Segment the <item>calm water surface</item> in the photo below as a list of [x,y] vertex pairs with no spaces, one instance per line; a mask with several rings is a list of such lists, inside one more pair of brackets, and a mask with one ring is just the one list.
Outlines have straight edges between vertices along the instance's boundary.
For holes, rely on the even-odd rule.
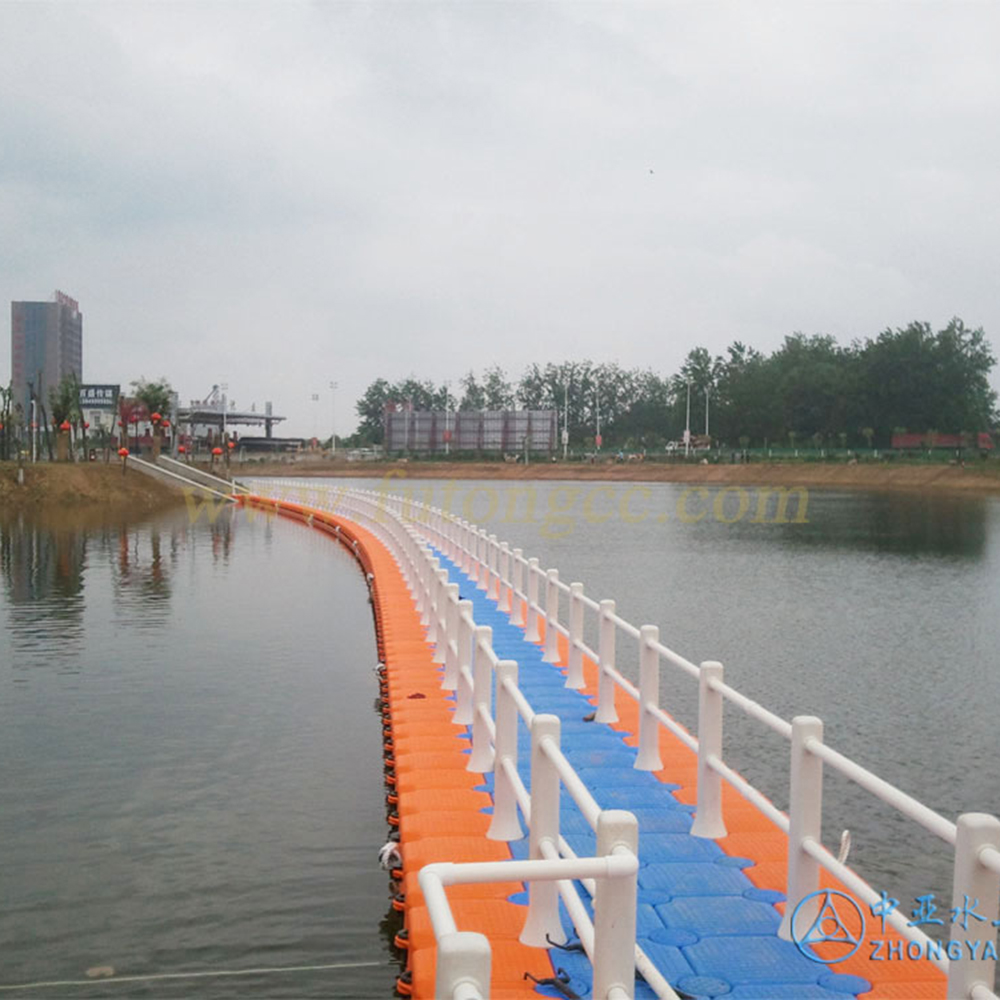
[[[395,976],[386,880],[373,861],[385,828],[370,606],[357,568],[337,546],[296,524],[229,514],[191,525],[184,511],[140,525],[53,526],[0,517],[0,841],[3,847],[0,983],[80,978],[89,967],[110,965],[123,974],[373,961],[378,967],[274,976],[66,988],[54,995],[87,996],[316,997],[388,997]],[[595,484],[517,483],[460,483],[447,502],[599,597],[614,596],[625,619],[659,624],[662,640],[692,660],[721,659],[730,683],[787,718],[806,712],[824,718],[828,742],[948,816],[971,809],[999,813],[1000,503],[993,499],[812,493],[804,523],[754,524],[731,494],[713,514],[714,502],[667,483],[594,495]],[[951,890],[947,849],[855,788],[830,775],[825,786],[825,840],[835,847],[843,828],[853,831],[852,864],[910,909],[916,896],[934,891],[943,907]],[[728,710],[725,757],[783,807],[787,804],[787,745]],[[663,666],[662,701],[688,725],[694,724],[695,684]],[[397,482],[393,485],[442,502],[446,484]],[[619,640],[619,663],[635,677],[635,650]],[[704,510],[704,519],[686,524],[678,513]]]
[[[388,489],[448,507],[559,570],[562,581],[581,581],[592,598],[616,598],[618,613],[634,624],[657,624],[664,643],[693,661],[723,661],[728,682],[787,719],[805,713],[824,719],[826,742],[951,819],[965,811],[1000,811],[1000,499],[939,495],[810,492],[801,524],[793,501],[784,524],[775,523],[773,506],[754,524],[760,491],[749,488],[742,517],[739,492],[698,494],[678,484],[455,482],[358,480],[364,487]],[[940,907],[951,905],[950,848],[827,769],[823,837],[835,852],[843,829],[852,831],[851,863],[879,890],[885,888],[909,912],[916,897],[933,891]],[[782,807],[787,808],[788,747],[780,738],[730,707],[726,715],[726,759]],[[662,702],[689,727],[696,728],[697,693],[694,681],[664,664],[661,668]],[[620,633],[618,659],[625,673],[637,679],[637,650]],[[335,492],[345,481],[327,480],[317,487]]]
[[262,976],[46,989],[16,996],[386,997],[398,971],[386,937],[396,928],[376,854],[386,832],[371,608],[357,565],[338,547],[288,522],[222,514],[214,524],[191,522],[183,510],[142,524],[44,524],[10,516],[0,517],[0,824],[3,858],[0,921],[0,984],[84,978],[86,970],[109,964],[119,975],[361,962],[375,967]]

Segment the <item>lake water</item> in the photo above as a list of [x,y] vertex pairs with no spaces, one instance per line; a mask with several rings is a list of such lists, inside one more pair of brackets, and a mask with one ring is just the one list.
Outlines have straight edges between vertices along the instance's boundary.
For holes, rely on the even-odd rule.
[[[397,926],[374,854],[386,833],[370,605],[357,567],[338,546],[295,523],[223,512],[213,525],[178,511],[141,524],[44,524],[0,515],[0,838],[4,861],[0,918],[0,983],[82,979],[87,969],[110,964],[121,975],[360,962],[371,966],[297,973],[65,988],[65,996],[388,997],[397,968],[389,942]],[[786,524],[754,523],[759,496],[728,495],[689,493],[671,484],[623,485],[536,483],[408,483],[391,483],[469,515],[597,598],[614,597],[627,620],[660,625],[662,640],[691,660],[721,659],[731,684],[785,717],[809,713],[825,719],[827,742],[951,818],[967,809],[999,813],[1000,503],[992,499],[934,496],[811,493],[803,519],[792,505]],[[950,906],[949,850],[844,781],[827,778],[824,839],[835,848],[844,827],[853,831],[852,865],[907,907],[928,891]],[[728,710],[725,757],[784,808],[787,795],[787,745]],[[693,726],[695,684],[663,665],[663,704]],[[618,662],[634,677],[634,650],[620,641]],[[343,480],[309,487],[339,489]]]
[[214,524],[192,523],[183,509],[142,524],[41,523],[0,517],[0,839],[3,861],[0,919],[0,984],[85,979],[86,970],[111,965],[120,975],[363,963],[351,968],[233,978],[186,979],[58,988],[10,995],[94,997],[386,997],[399,970],[388,942],[398,926],[376,856],[386,831],[373,630],[366,586],[354,563],[342,549],[289,522],[222,513]]

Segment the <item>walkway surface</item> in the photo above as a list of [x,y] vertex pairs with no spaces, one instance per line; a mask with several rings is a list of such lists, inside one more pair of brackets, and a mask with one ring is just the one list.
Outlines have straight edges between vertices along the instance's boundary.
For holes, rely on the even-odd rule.
[[[435,554],[460,590],[460,598],[472,600],[475,623],[490,626],[496,656],[519,662],[519,685],[535,712],[557,714],[562,721],[562,749],[602,808],[628,809],[638,817],[640,862],[637,931],[638,943],[676,990],[701,998],[827,1000],[848,1000],[852,997],[944,997],[944,978],[928,963],[873,963],[864,948],[849,962],[829,966],[805,957],[793,943],[777,936],[783,908],[788,839],[765,816],[726,786],[724,802],[728,836],[719,841],[691,836],[697,763],[694,753],[664,729],[660,746],[665,769],[657,773],[634,770],[638,706],[621,691],[615,701],[621,723],[614,727],[586,720],[596,704],[596,670],[590,663],[588,685],[581,693],[566,688],[564,668],[542,660],[542,645],[526,641],[524,629],[511,624],[508,615],[439,550]],[[580,856],[594,853],[596,837],[565,790],[561,807],[561,832]],[[581,996],[588,995],[592,969],[583,951],[551,950],[551,961],[571,975],[571,987]],[[529,786],[530,736],[522,724],[519,737],[519,772]],[[509,845],[514,858],[528,857],[526,837]],[[636,985],[636,998],[655,996],[641,979]],[[492,775],[487,775],[483,787],[492,792]],[[566,644],[561,640],[562,662],[566,662]],[[827,879],[827,887],[841,888],[833,879]]]

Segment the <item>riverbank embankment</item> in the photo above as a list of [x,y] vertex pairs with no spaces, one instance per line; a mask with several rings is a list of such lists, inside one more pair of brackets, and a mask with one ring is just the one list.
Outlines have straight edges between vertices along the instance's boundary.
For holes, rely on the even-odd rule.
[[78,509],[99,509],[107,512],[144,514],[152,513],[185,503],[182,491],[133,470],[123,475],[120,464],[116,461],[110,464],[98,463],[37,463],[24,465],[24,485],[18,484],[17,465],[12,462],[0,463],[0,509],[47,511]]
[[406,461],[387,463],[303,461],[234,464],[231,471],[236,475],[266,476],[384,478],[394,479],[521,480],[653,482],[673,482],[715,486],[738,485],[839,490],[988,493],[1000,494],[1000,466],[994,461],[984,464],[970,462],[967,466],[944,464],[910,464],[902,462],[827,463],[819,462],[770,462],[717,465],[642,462],[630,463],[505,463]]

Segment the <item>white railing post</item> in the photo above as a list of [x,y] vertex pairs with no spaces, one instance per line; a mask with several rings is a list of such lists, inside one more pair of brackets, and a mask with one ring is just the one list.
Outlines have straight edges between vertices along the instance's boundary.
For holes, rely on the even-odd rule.
[[528,562],[527,597],[527,608],[526,641],[536,643],[540,641],[540,636],[538,626],[539,617],[538,606],[539,577],[540,573],[538,557],[531,557]]
[[488,546],[488,537],[485,529],[480,529],[477,534],[478,538],[477,543],[477,589],[488,593],[489,583]]
[[459,584],[449,583],[446,587],[446,597],[445,658],[442,685],[443,690],[455,690],[457,685],[458,667],[458,656],[457,643],[459,627],[458,619],[459,615]]
[[[637,871],[627,877],[596,879],[594,904],[594,927],[593,996],[603,998],[613,995],[635,997],[635,953],[637,894]],[[638,829],[636,817],[630,812],[619,810],[606,810],[598,815],[596,851],[597,856],[607,856],[627,850],[638,856]]]
[[557,663],[559,659],[558,648],[558,631],[556,627],[559,607],[558,570],[550,568],[547,572],[546,595],[546,622],[544,642],[543,662]]
[[491,711],[492,677],[491,662],[487,651],[491,648],[492,638],[492,628],[488,626],[477,626],[473,645],[472,734],[472,751],[465,769],[479,773],[489,772],[493,766],[493,750],[490,733],[487,727],[486,717]]
[[[953,879],[953,913],[964,915],[964,919],[952,919],[949,942],[958,942],[961,957],[950,957],[948,972],[947,997],[967,999],[975,985],[981,984],[991,991],[994,986],[996,959],[996,925],[1000,903],[1000,875],[981,863],[980,854],[986,848],[1000,849],[1000,821],[995,816],[978,813],[969,813],[958,816]],[[982,922],[970,916],[970,909],[982,917]],[[949,957],[954,949],[949,948]]]
[[478,549],[479,545],[479,534],[474,524],[468,524],[468,542],[469,562],[467,573],[472,583],[476,583],[479,576]]
[[499,547],[496,534],[491,534],[488,538],[488,547],[487,545],[489,570],[488,574],[487,597],[493,600],[499,600],[499,580],[498,565]]
[[[558,716],[543,714],[534,716],[531,729],[531,769],[530,776],[531,816],[529,832],[529,856],[532,861],[544,858],[542,844],[547,841],[558,848],[560,817],[560,778],[555,765],[544,752],[542,746],[543,741],[550,740],[558,747],[560,740],[561,723]],[[559,915],[559,896],[556,881],[532,881],[528,883],[529,904],[527,917],[519,939],[524,944],[536,947],[548,947],[551,943],[562,944],[567,940]]]
[[491,950],[489,942],[485,935],[475,932],[456,932],[443,935],[437,943],[437,958],[434,996],[443,1000],[486,1000],[490,995],[491,963]]
[[505,540],[500,546],[500,573],[499,586],[498,609],[505,613],[509,613],[511,609],[510,562],[510,549],[508,544]]
[[518,594],[523,591],[523,567],[522,563],[523,553],[520,548],[514,548],[513,553],[512,588],[511,603],[511,624],[518,626],[524,626],[524,617],[522,599]]
[[657,771],[663,767],[659,746],[659,722],[649,711],[647,706],[659,707],[659,652],[651,644],[659,642],[659,627],[651,625],[645,625],[640,628],[639,648],[640,670],[639,743],[638,752],[634,767],[641,770]]
[[[427,610],[427,596],[425,591],[424,568],[424,562],[418,550],[415,560],[411,555],[408,574],[407,572],[409,588],[414,599],[415,609],[420,619],[421,625],[426,627],[429,622]],[[337,536],[339,540],[340,534],[338,525]]]
[[607,670],[615,668],[616,626],[611,617],[615,614],[616,605],[614,600],[607,599],[600,602],[599,621],[599,660],[598,705],[594,721],[607,724],[617,722],[618,718],[615,705],[615,682]]
[[440,566],[437,558],[431,557],[428,561],[428,570],[425,579],[427,594],[427,609],[428,619],[427,626],[428,630],[427,637],[427,642],[433,644],[437,642],[438,624],[439,620],[438,616],[437,599],[438,573]]
[[722,809],[722,777],[711,765],[711,759],[722,760],[723,746],[723,696],[712,685],[713,680],[723,682],[723,664],[713,661],[706,661],[700,664],[699,680],[697,803],[694,821],[690,832],[694,836],[708,838],[719,838],[727,835]]
[[577,690],[585,686],[583,667],[583,652],[579,645],[583,640],[584,612],[584,604],[582,599],[584,591],[583,583],[575,582],[570,587],[568,655],[568,667],[565,687]]
[[471,670],[473,654],[474,630],[472,623],[473,601],[463,599],[459,605],[458,648],[456,690],[456,708],[452,718],[453,724],[460,725],[468,725],[472,720],[472,708],[473,700],[472,691],[466,675]]
[[435,591],[434,611],[436,628],[435,645],[432,662],[436,664],[445,664],[445,648],[447,643],[446,624],[446,617],[447,611],[446,600],[447,588],[449,580],[446,569],[436,570],[437,584]]
[[471,528],[467,521],[461,520],[460,525],[461,551],[461,560],[460,567],[463,573],[471,576]]
[[494,771],[494,810],[487,837],[493,840],[508,841],[520,839],[523,833],[518,816],[518,807],[515,789],[505,766],[507,761],[516,772],[518,761],[518,728],[519,716],[516,703],[507,689],[507,681],[515,687],[518,683],[518,664],[511,660],[501,660],[496,667],[496,698],[495,721],[496,729]]
[[[784,916],[778,934],[784,940],[792,940],[792,919],[801,902],[819,889],[819,863],[804,850],[802,844],[808,839],[821,843],[823,763],[820,757],[810,752],[809,741],[823,742],[823,722],[816,717],[796,716],[792,721],[789,809],[789,833],[787,887],[787,899]],[[818,916],[819,898],[815,896],[805,902],[796,918],[796,925],[809,928]]]

